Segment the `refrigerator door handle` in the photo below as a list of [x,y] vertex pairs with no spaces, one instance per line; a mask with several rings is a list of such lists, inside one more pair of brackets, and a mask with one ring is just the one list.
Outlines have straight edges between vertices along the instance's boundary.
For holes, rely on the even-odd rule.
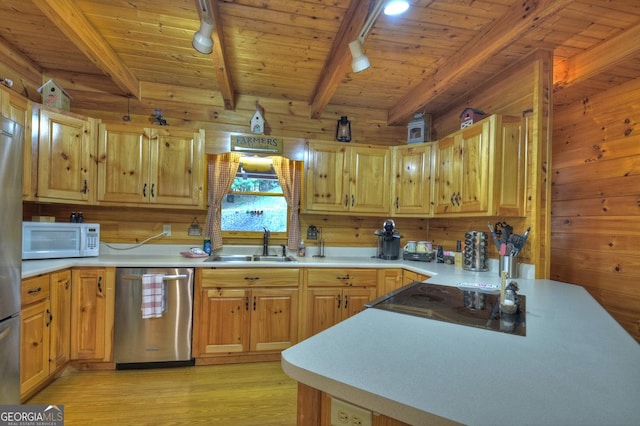
[[13,327],[9,326],[4,330],[0,331],[0,341],[4,340],[11,332]]

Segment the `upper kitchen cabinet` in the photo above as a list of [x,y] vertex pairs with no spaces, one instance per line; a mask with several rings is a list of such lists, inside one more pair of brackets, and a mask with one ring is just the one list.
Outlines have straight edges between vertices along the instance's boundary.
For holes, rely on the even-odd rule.
[[306,212],[382,214],[389,214],[389,181],[391,169],[390,164],[390,150],[386,147],[377,147],[365,145],[311,142],[308,147],[306,166]]
[[59,110],[51,109],[39,105],[34,107],[34,113],[38,118],[37,144],[38,148],[37,187],[37,197],[40,201],[72,203],[77,204],[95,204],[95,188],[96,182],[95,159],[97,120]]
[[429,143],[392,147],[393,167],[391,215],[396,216],[424,217],[432,215],[433,195],[433,176],[435,156],[434,144]]
[[521,130],[521,120],[517,118],[494,115],[473,125],[439,140],[436,148],[435,215],[452,216],[504,215],[519,216],[523,214],[524,206],[524,192],[525,160],[517,157],[526,155]]
[[98,203],[105,205],[111,204],[139,206],[144,205],[172,206],[184,208],[204,208],[204,130],[163,127],[150,127],[144,128],[129,124],[100,124],[98,147]]
[[32,155],[31,121],[32,107],[32,103],[26,98],[0,85],[0,111],[2,115],[23,126],[23,200],[29,200],[35,198],[35,180],[31,178],[36,169],[37,164],[32,165],[32,159],[38,158]]

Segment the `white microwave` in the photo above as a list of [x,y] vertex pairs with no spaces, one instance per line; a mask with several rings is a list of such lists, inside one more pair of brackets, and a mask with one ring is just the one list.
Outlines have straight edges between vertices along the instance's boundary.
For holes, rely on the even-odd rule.
[[22,229],[22,260],[99,256],[100,225],[89,223],[37,222],[23,222]]

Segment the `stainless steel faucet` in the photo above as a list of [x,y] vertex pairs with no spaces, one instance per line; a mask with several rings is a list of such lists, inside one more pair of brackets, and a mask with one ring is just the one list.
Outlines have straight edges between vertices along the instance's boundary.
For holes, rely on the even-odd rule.
[[269,242],[270,232],[265,226],[264,230],[263,239],[263,251],[262,255],[264,256],[268,256],[269,254]]

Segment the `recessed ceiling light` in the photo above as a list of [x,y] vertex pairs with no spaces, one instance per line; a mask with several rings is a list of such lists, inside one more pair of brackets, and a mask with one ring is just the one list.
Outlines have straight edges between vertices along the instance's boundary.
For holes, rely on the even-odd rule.
[[391,16],[398,15],[408,10],[409,6],[408,1],[404,0],[390,0],[386,5],[384,9],[384,14]]

